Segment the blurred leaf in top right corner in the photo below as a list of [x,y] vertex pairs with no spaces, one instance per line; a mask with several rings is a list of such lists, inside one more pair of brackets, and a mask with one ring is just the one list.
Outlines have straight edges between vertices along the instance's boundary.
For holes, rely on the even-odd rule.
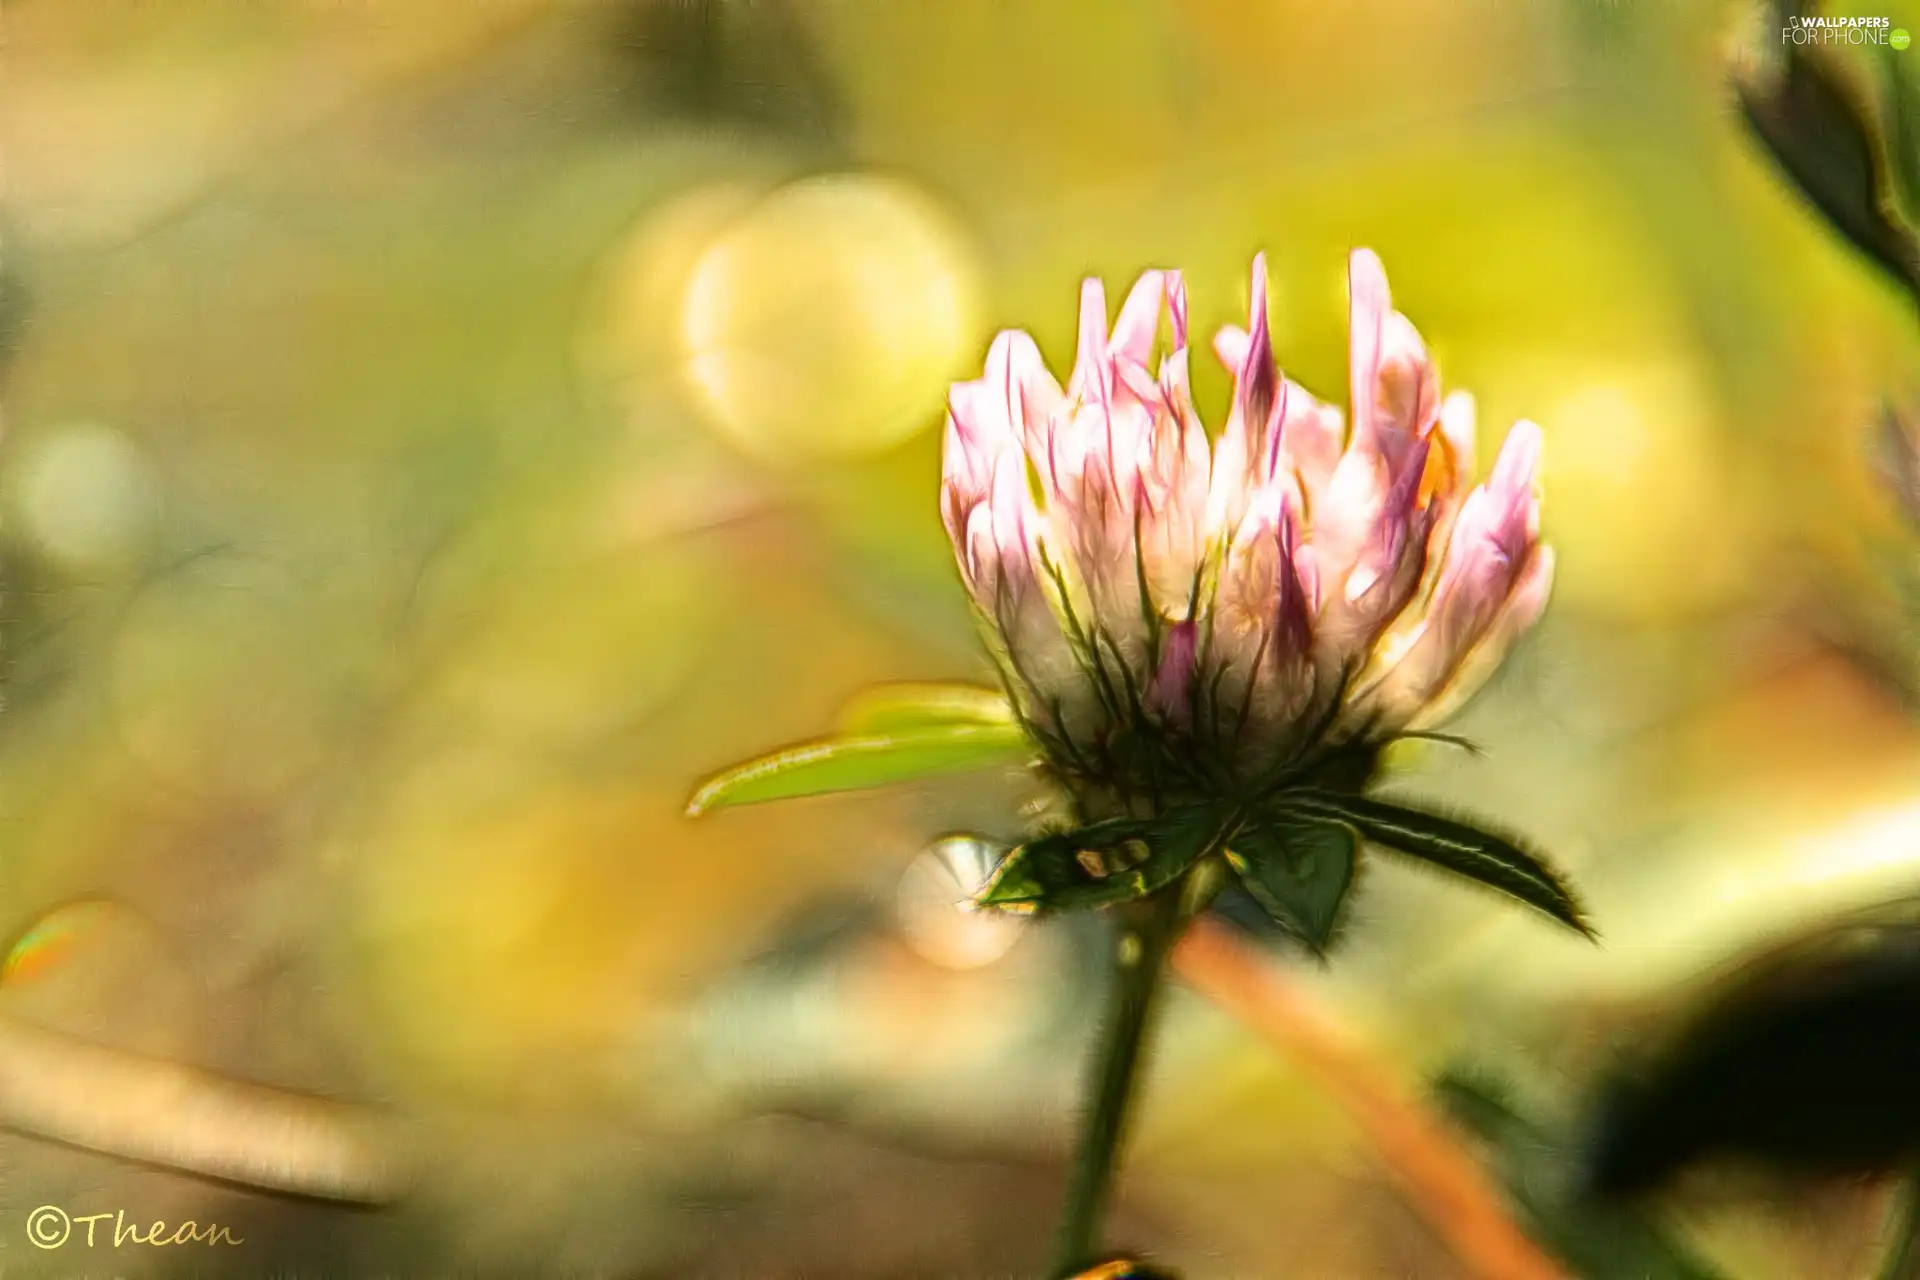
[[1757,21],[1758,37],[1733,60],[1732,77],[1747,124],[1787,179],[1839,234],[1920,302],[1920,245],[1912,221],[1916,166],[1906,107],[1913,89],[1898,68],[1880,70],[1885,90],[1879,103],[1874,102],[1873,71],[1851,47],[1790,37],[1810,16],[1794,0],[1775,0]]
[[1881,113],[1885,126],[1885,147],[1888,166],[1909,223],[1920,223],[1920,69],[1916,69],[1901,55],[1907,51],[1889,43],[1873,46],[1877,59],[1881,90]]

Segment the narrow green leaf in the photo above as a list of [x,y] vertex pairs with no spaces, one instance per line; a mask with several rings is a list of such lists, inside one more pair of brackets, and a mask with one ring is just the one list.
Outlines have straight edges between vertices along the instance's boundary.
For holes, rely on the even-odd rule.
[[963,724],[1001,726],[1017,724],[1016,717],[1004,694],[999,690],[964,684],[930,683],[902,683],[876,687],[859,694],[843,708],[836,727],[841,734],[857,737]]
[[1030,757],[1034,748],[1017,725],[955,724],[901,732],[826,739],[790,747],[734,767],[707,781],[690,800],[687,811],[691,817],[723,807],[875,787],[939,775],[1019,762]]
[[1248,892],[1274,920],[1316,952],[1324,951],[1333,934],[1356,869],[1359,841],[1353,829],[1336,820],[1283,814],[1258,816],[1233,837],[1225,855]]
[[1149,820],[1111,819],[1066,833],[1041,837],[1012,850],[977,898],[985,906],[1028,906],[1047,911],[1090,909],[1142,897],[1170,884],[1217,845],[1231,822],[1231,815],[1213,806],[1191,806]]
[[1539,856],[1527,850],[1516,840],[1425,811],[1363,797],[1319,791],[1297,791],[1282,795],[1275,806],[1285,812],[1348,822],[1367,842],[1410,855],[1509,894],[1590,937],[1594,936],[1572,891]]
[[1484,752],[1476,743],[1462,736],[1441,732],[1422,730],[1405,730],[1395,735],[1391,741],[1396,743],[1405,741],[1428,742],[1455,747],[1477,757],[1484,756]]

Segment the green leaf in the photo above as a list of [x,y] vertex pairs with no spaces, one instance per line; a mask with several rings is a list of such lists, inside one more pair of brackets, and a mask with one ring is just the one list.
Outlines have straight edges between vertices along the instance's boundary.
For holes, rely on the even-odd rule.
[[1143,897],[1170,884],[1218,845],[1233,821],[1232,814],[1214,806],[1204,805],[1177,809],[1153,819],[1119,818],[1032,840],[1010,852],[977,898],[983,906],[1026,906],[1051,911],[1090,909]]
[[1519,841],[1425,811],[1358,796],[1319,791],[1300,791],[1283,794],[1275,805],[1280,811],[1347,822],[1369,843],[1410,855],[1509,894],[1590,937],[1594,936],[1572,891],[1539,856],[1523,848]]
[[1246,889],[1274,921],[1317,952],[1324,951],[1331,938],[1356,869],[1359,840],[1354,830],[1340,821],[1282,814],[1258,816],[1230,840],[1225,856]]
[[900,683],[870,689],[852,699],[841,712],[837,727],[840,733],[855,737],[956,725],[1008,726],[1018,723],[1013,710],[1002,691],[972,685],[939,683]]
[[704,783],[690,800],[687,811],[693,817],[717,808],[867,788],[1023,761],[1031,757],[1033,746],[1019,726],[1011,725],[956,724],[906,731],[827,739],[793,746],[731,768]]
[[1477,757],[1485,756],[1485,752],[1471,740],[1459,735],[1427,730],[1404,730],[1393,736],[1390,742],[1429,742],[1454,747]]
[[1525,1231],[1581,1280],[1724,1280],[1721,1274],[1690,1253],[1660,1221],[1632,1206],[1600,1203],[1572,1193],[1578,1182],[1576,1145],[1518,1112],[1502,1083],[1462,1072],[1449,1072],[1436,1082],[1437,1099],[1453,1121],[1488,1145],[1492,1163]]

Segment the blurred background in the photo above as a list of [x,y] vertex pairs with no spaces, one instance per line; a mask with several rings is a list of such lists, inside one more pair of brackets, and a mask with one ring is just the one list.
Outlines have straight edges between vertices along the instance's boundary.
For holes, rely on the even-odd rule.
[[[1487,436],[1526,416],[1546,429],[1546,528],[1562,567],[1548,620],[1456,726],[1487,750],[1398,758],[1409,791],[1494,816],[1553,852],[1587,892],[1601,948],[1417,870],[1372,865],[1333,965],[1275,957],[1408,1080],[1463,1062],[1521,1080],[1550,1113],[1729,953],[1920,885],[1920,732],[1888,657],[1900,610],[1877,566],[1904,534],[1868,454],[1881,397],[1920,385],[1920,343],[1901,297],[1805,210],[1738,118],[1725,59],[1753,16],[1739,5],[1636,0],[1302,3],[1295,0],[186,0],[8,4],[0,261],[0,921],[18,942],[2,980],[0,1035],[0,1266],[23,1275],[989,1276],[1031,1274],[1052,1227],[1098,961],[1093,922],[1017,929],[954,914],[928,844],[945,833],[1018,831],[1019,780],[988,777],[685,820],[685,797],[707,771],[823,728],[845,696],[877,680],[987,677],[934,505],[945,386],[975,373],[996,328],[1028,327],[1064,373],[1081,276],[1183,266],[1201,334],[1245,314],[1247,261],[1268,253],[1281,364],[1323,397],[1345,400],[1345,252],[1374,246],[1452,386],[1474,390]],[[1111,1234],[1205,1278],[1466,1276],[1321,1080],[1176,987]],[[1695,1195],[1669,1210],[1695,1250],[1741,1277],[1857,1275],[1879,1225],[1872,1187],[1784,1195]],[[246,1243],[216,1250],[33,1248],[24,1223],[37,1206],[227,1225]],[[404,1194],[385,1208],[333,1204],[330,1180],[361,1176],[288,1133],[372,1118],[408,1153]],[[86,1054],[101,1047],[190,1068],[207,1096],[150,1091]],[[276,1162],[293,1197],[202,1176]],[[1221,420],[1228,376],[1198,360],[1202,413]],[[163,1135],[185,1126],[203,1149],[194,1166]],[[1920,8],[1855,7],[1920,29]],[[342,1110],[282,1123],[315,1095]]]

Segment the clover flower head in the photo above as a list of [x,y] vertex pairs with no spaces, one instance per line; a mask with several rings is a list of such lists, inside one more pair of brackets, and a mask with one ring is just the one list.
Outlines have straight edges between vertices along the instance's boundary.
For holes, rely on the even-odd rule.
[[[983,378],[952,387],[946,429],[941,514],[1014,706],[1051,766],[1077,793],[1119,806],[1260,793],[1371,758],[1387,739],[1435,723],[1475,690],[1545,607],[1554,560],[1539,538],[1539,428],[1523,421],[1509,431],[1484,482],[1473,485],[1475,426],[1472,397],[1442,394],[1434,364],[1414,326],[1393,308],[1381,261],[1365,249],[1350,257],[1350,420],[1280,372],[1271,346],[1264,259],[1254,259],[1248,325],[1222,329],[1211,345],[1235,378],[1230,413],[1214,439],[1193,407],[1186,294],[1179,272],[1147,271],[1132,288],[1111,327],[1101,281],[1083,284],[1076,365],[1063,389],[1026,332],[1002,332],[991,345]],[[1164,321],[1171,342],[1155,363]]]

